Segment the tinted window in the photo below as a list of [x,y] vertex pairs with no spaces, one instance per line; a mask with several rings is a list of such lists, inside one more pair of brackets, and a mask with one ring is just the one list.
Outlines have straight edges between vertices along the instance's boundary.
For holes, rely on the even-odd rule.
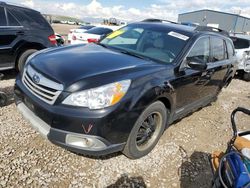
[[229,58],[232,58],[230,57],[234,56],[234,48],[231,43],[232,42],[226,41],[227,45],[227,49]]
[[101,35],[105,35],[110,33],[113,31],[111,29],[98,27],[95,27],[85,32],[87,33]]
[[12,10],[11,8],[11,13],[17,18],[18,18],[22,25],[23,25],[35,28],[39,28],[43,29],[48,27],[50,28],[49,24],[42,15],[38,12],[33,10],[22,8],[13,8]]
[[233,41],[235,48],[236,49],[240,49],[249,48],[249,41],[245,39],[235,38],[237,37],[231,37],[231,38]]
[[80,27],[79,28],[79,29],[83,29],[88,30],[96,26],[82,26]]
[[4,8],[2,7],[0,7],[0,26],[6,26],[7,24],[5,13]]
[[14,16],[8,11],[7,10],[8,24],[10,26],[20,26],[20,25]]
[[212,63],[213,62],[224,60],[225,56],[225,50],[224,41],[221,39],[216,37],[212,37],[211,40],[212,58],[211,56]]
[[195,60],[197,63],[197,60],[200,60],[207,63],[209,62],[209,39],[207,36],[206,38],[202,38],[197,41],[194,45],[187,57],[187,60],[190,61]]

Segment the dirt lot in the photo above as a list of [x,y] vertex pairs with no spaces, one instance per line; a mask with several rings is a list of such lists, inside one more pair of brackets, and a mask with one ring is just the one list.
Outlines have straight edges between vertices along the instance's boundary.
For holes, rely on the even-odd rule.
[[[0,187],[34,187],[138,187],[181,187],[185,188],[204,187],[210,187],[212,177],[207,157],[212,151],[220,149],[224,150],[227,142],[231,135],[230,124],[230,114],[233,109],[238,106],[242,106],[250,108],[250,94],[249,83],[235,78],[228,88],[224,89],[219,96],[217,101],[174,124],[166,131],[153,151],[145,157],[137,160],[131,160],[120,154],[119,153],[101,158],[90,158],[72,153],[54,145],[37,134],[21,116],[17,111],[15,104],[13,102],[13,88],[15,72],[5,72],[7,76],[4,80],[0,81],[0,89],[8,93],[10,101],[6,107],[0,108]],[[238,118],[240,126],[245,129],[250,127],[250,118],[239,114]]]
[[74,29],[79,27],[81,26],[75,25],[61,24],[52,24],[52,27],[56,33],[58,33],[62,35],[66,35],[64,36],[68,35],[68,34],[70,30],[70,29]]

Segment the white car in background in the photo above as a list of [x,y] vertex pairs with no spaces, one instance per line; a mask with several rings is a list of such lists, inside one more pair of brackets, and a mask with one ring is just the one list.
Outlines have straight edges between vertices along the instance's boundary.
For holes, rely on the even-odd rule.
[[91,29],[86,31],[83,33],[73,33],[72,37],[71,44],[84,44],[88,43],[97,42],[101,39],[114,31],[115,30],[105,27],[95,27]]
[[237,74],[245,80],[248,81],[250,81],[250,37],[249,35],[239,34],[234,34],[230,36],[230,37],[234,43],[236,55],[238,62]]
[[95,27],[96,26],[90,25],[84,25],[86,26],[81,26],[75,29],[70,29],[70,31],[68,35],[68,42],[70,45],[72,38],[73,34],[78,33],[82,33],[86,31]]
[[70,25],[75,25],[78,24],[74,21],[68,21],[67,23]]

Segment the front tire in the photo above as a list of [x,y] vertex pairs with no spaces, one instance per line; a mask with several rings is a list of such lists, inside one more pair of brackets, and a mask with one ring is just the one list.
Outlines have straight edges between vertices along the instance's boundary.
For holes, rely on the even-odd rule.
[[26,62],[27,58],[32,54],[38,51],[39,50],[33,49],[29,49],[25,51],[19,56],[17,63],[17,67],[19,72],[22,72]]
[[148,154],[155,146],[159,140],[164,131],[167,121],[167,114],[168,114],[167,110],[165,106],[162,102],[158,101],[157,101],[148,106],[142,113],[137,120],[130,134],[127,142],[123,151],[123,154],[132,159],[137,159],[142,157]]

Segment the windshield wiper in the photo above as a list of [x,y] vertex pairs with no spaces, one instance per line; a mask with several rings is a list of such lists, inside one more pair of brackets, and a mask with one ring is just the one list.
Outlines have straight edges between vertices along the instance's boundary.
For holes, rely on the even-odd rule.
[[112,46],[107,45],[102,43],[96,43],[94,44],[99,45],[105,48],[108,48],[113,50],[118,51],[121,53],[136,57],[144,60],[152,61],[152,59],[144,56],[142,55],[140,55],[136,53],[129,51],[128,51],[124,49],[116,48]]
[[108,46],[104,44],[100,43],[96,43],[94,44],[99,45],[105,48],[108,48]]
[[118,49],[120,53],[126,54],[132,56],[145,60],[152,61],[151,59],[146,57],[142,55],[136,54],[138,53],[133,53],[133,52],[122,49]]

